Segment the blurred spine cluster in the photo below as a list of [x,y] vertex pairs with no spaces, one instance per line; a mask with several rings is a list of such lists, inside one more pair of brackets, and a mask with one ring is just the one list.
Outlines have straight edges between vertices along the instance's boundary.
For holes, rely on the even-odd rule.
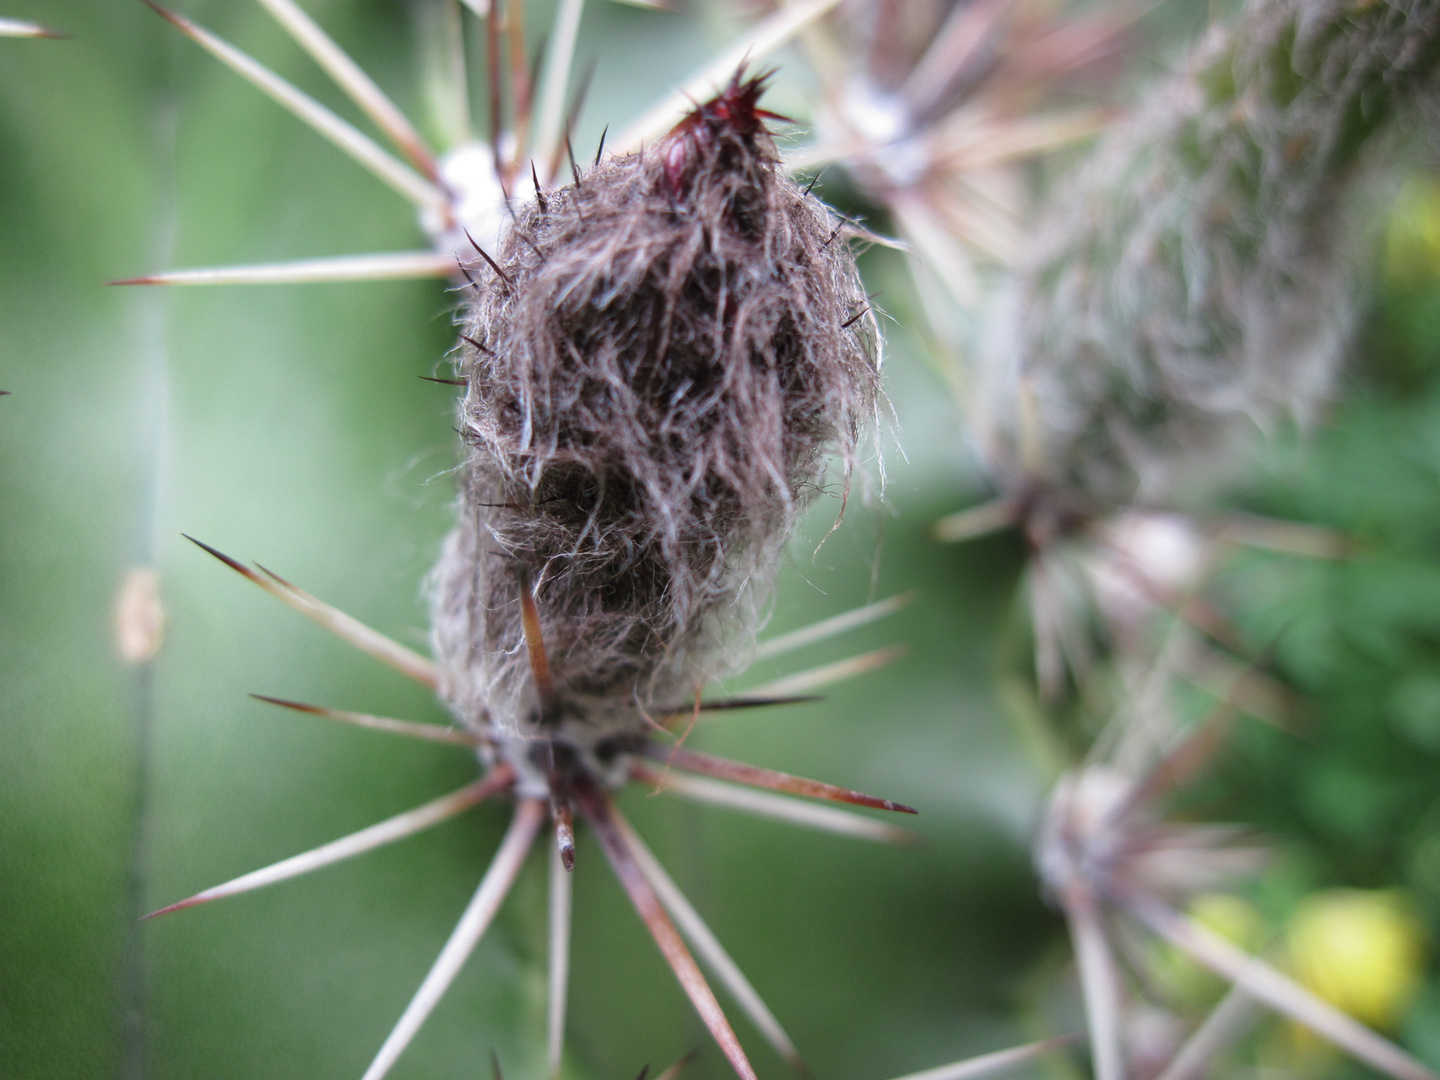
[[[1397,128],[1423,114],[1436,86],[1440,11],[1434,4],[1254,0],[1206,35],[1174,73],[1146,90],[1144,105],[1103,133],[1072,172],[1052,180],[1018,268],[1000,281],[999,302],[977,336],[963,398],[977,448],[1000,494],[995,502],[940,522],[939,535],[954,540],[1006,523],[1020,527],[1032,551],[1029,585],[1038,690],[1053,709],[1071,687],[1079,710],[1111,715],[1055,789],[1036,853],[1042,877],[1071,924],[1097,1078],[1201,1076],[1244,1030],[1239,1018],[1262,1002],[1391,1076],[1429,1077],[1432,1071],[1350,1017],[1387,1025],[1421,966],[1415,933],[1361,905],[1315,905],[1335,918],[1296,914],[1292,978],[1182,912],[1197,896],[1255,874],[1263,853],[1223,826],[1165,823],[1158,808],[1217,751],[1220,732],[1237,708],[1280,723],[1291,710],[1284,690],[1222,649],[1245,648],[1222,611],[1204,599],[1206,581],[1229,543],[1249,542],[1306,556],[1344,557],[1344,538],[1284,523],[1224,516],[1214,494],[1242,474],[1260,434],[1313,423],[1331,396],[1354,325],[1359,275],[1373,234],[1374,190],[1407,147]],[[1163,993],[1135,936],[1153,933],[1233,986],[1206,1020],[1193,1027]],[[1347,936],[1385,973],[1388,1005],[1367,1009],[1359,970],[1353,999],[1337,986],[1332,958]],[[1204,685],[1223,700],[1198,726],[1179,705],[1180,682]]]

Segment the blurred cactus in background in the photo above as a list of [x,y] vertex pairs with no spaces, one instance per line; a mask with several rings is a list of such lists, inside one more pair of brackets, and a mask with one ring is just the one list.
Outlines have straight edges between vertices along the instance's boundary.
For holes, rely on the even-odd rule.
[[1436,79],[1435,15],[1425,4],[1249,3],[1232,25],[1216,27],[1175,76],[1150,89],[1145,107],[1099,142],[1079,176],[1063,179],[1015,286],[1015,298],[980,366],[975,420],[988,459],[1006,483],[1052,488],[1097,510],[1128,504],[1171,504],[1194,497],[1198,481],[1222,479],[1252,433],[1285,420],[1311,423],[1329,396],[1355,320],[1357,261],[1374,215],[1365,187],[1391,155],[1377,145],[1394,126],[1418,120]]

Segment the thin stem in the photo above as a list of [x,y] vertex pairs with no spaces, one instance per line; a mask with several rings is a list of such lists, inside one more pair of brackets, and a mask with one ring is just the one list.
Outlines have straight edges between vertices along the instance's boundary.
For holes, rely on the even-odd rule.
[[391,718],[306,704],[259,694],[250,694],[257,700],[291,710],[386,733],[474,748],[484,742],[479,735],[467,730],[440,726],[435,724],[410,722]]
[[906,1075],[895,1080],[976,1080],[999,1073],[1079,1041],[1084,1037],[1077,1033],[1073,1033],[977,1056],[948,1065]]
[[565,866],[558,849],[552,850],[549,862],[549,924],[547,1056],[550,1080],[559,1080],[563,1053],[569,969],[573,882],[571,871]]
[[443,996],[485,933],[517,876],[545,814],[545,806],[542,800],[526,799],[519,803],[507,834],[475,893],[441,952],[406,1009],[361,1080],[381,1080],[395,1063]]
[[504,182],[504,171],[501,164],[503,117],[500,24],[501,16],[498,0],[492,0],[489,16],[485,19],[486,41],[486,78],[490,144],[497,174]]
[[450,149],[468,143],[473,139],[464,20],[460,5],[456,0],[443,0],[438,14],[441,24],[439,29],[437,87]]
[[810,669],[777,679],[746,691],[746,697],[782,697],[803,695],[820,688],[888,666],[907,652],[906,646],[891,646]]
[[923,114],[930,111],[962,74],[968,62],[983,52],[997,32],[1003,18],[1014,5],[1014,0],[980,0],[980,2],[956,6],[901,87],[900,93],[912,113]]
[[724,986],[778,1054],[804,1076],[810,1073],[793,1042],[745,975],[647,846],[617,809],[612,809],[616,827],[633,852],[636,862],[677,925],[701,959]]
[[[937,159],[949,168],[967,173],[996,168],[1052,152],[1065,146],[1101,133],[1113,117],[1105,109],[1083,108],[1038,115],[1022,119],[1010,119],[1001,124],[981,124],[967,125],[947,138],[937,139],[933,151]],[[982,199],[985,193],[976,191],[975,196]]]
[[43,38],[60,39],[68,36],[35,23],[6,18],[0,18],[0,37],[35,38]]
[[664,772],[638,764],[632,767],[632,777],[662,792],[670,792],[689,799],[851,837],[889,843],[913,843],[917,837],[910,831],[830,805],[818,804],[724,782],[675,772]]
[[666,762],[669,767],[743,784],[785,792],[790,794],[911,814],[918,813],[912,807],[837,786],[702,753],[679,747],[649,746],[645,752],[649,757]]
[[435,157],[412,124],[370,78],[328,34],[291,0],[258,0],[351,99],[392,141],[430,181],[438,182]]
[[261,567],[264,575],[258,574],[226,555],[191,537],[186,538],[278,599],[361,650],[432,689],[438,685],[438,675],[433,662],[303,591]]
[[414,204],[445,215],[448,203],[440,189],[384,150],[370,138],[243,52],[198,25],[150,0],[144,0],[150,7],[217,58],[308,125]]
[[755,660],[766,659],[792,651],[863,626],[899,611],[914,601],[915,593],[909,592],[843,613],[760,643],[755,652]]
[[215,900],[244,893],[296,877],[406,838],[446,820],[511,786],[514,778],[513,769],[503,764],[494,768],[486,777],[459,790],[332,842],[213,887],[147,915],[148,919]]
[[[543,160],[549,160],[560,146],[563,136],[562,128],[565,112],[565,94],[573,62],[575,46],[585,0],[561,0],[551,33],[544,75],[539,95],[539,107],[533,147],[536,154],[543,155]],[[552,180],[553,176],[546,176],[546,182]]]
[[698,1053],[698,1048],[691,1050],[671,1064],[668,1068],[658,1075],[654,1080],[678,1080],[678,1078],[694,1059]]
[[1342,560],[1353,556],[1358,548],[1356,539],[1339,530],[1301,522],[1294,522],[1230,511],[1216,520],[1215,540],[1280,553],[1326,560]]
[[533,106],[533,88],[530,77],[530,67],[527,61],[524,22],[524,0],[507,0],[505,7],[509,47],[510,87],[512,107],[514,146],[512,177],[517,174],[523,157],[522,150],[527,144]]
[[695,1008],[737,1074],[744,1080],[758,1080],[741,1045],[700,970],[636,861],[634,854],[616,825],[610,798],[587,781],[577,784],[576,795],[579,805],[595,832],[619,880]]
[[1062,891],[1062,904],[1069,923],[1084,996],[1096,1080],[1125,1080],[1125,1071],[1120,1024],[1121,989],[1114,959],[1107,941],[1095,897],[1088,887],[1079,883],[1068,883]]
[[1221,1052],[1244,1034],[1256,1019],[1257,1001],[1240,987],[1232,987],[1177,1052],[1156,1080],[1200,1080]]
[[932,535],[941,542],[959,542],[987,535],[1014,525],[1019,511],[1014,499],[1009,496],[1003,496],[946,516],[936,521],[932,526]]
[[452,256],[426,252],[396,252],[237,266],[178,270],[108,282],[109,285],[214,285],[323,283],[446,278],[455,273]]
[[744,695],[738,697],[703,700],[657,711],[657,720],[662,727],[680,720],[693,720],[697,714],[703,715],[718,712],[727,712],[787,705],[823,702],[823,697],[815,695],[793,695],[781,697],[759,697]]

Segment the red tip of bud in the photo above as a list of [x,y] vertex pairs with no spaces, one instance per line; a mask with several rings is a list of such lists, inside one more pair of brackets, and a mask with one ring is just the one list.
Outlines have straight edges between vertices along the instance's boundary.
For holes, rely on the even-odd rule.
[[661,147],[667,185],[672,194],[677,196],[683,192],[689,172],[697,159],[712,152],[724,141],[737,141],[753,150],[757,136],[768,133],[767,120],[789,122],[787,117],[757,107],[774,73],[768,71],[747,79],[743,63],[724,90],[713,98],[692,110],[666,137]]

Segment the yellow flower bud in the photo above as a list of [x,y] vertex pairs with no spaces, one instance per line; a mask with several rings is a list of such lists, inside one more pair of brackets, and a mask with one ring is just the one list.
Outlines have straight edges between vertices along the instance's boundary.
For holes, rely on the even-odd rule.
[[1388,1028],[1401,1020],[1419,985],[1423,971],[1425,946],[1423,930],[1406,897],[1401,892],[1336,889],[1317,893],[1305,900],[1293,914],[1286,935],[1295,976],[1308,988],[1337,1007],[1374,1026]]
[[1440,272],[1440,183],[1412,179],[1403,186],[1394,204],[1386,236],[1386,267],[1391,278],[1402,285],[1417,285],[1433,278]]

